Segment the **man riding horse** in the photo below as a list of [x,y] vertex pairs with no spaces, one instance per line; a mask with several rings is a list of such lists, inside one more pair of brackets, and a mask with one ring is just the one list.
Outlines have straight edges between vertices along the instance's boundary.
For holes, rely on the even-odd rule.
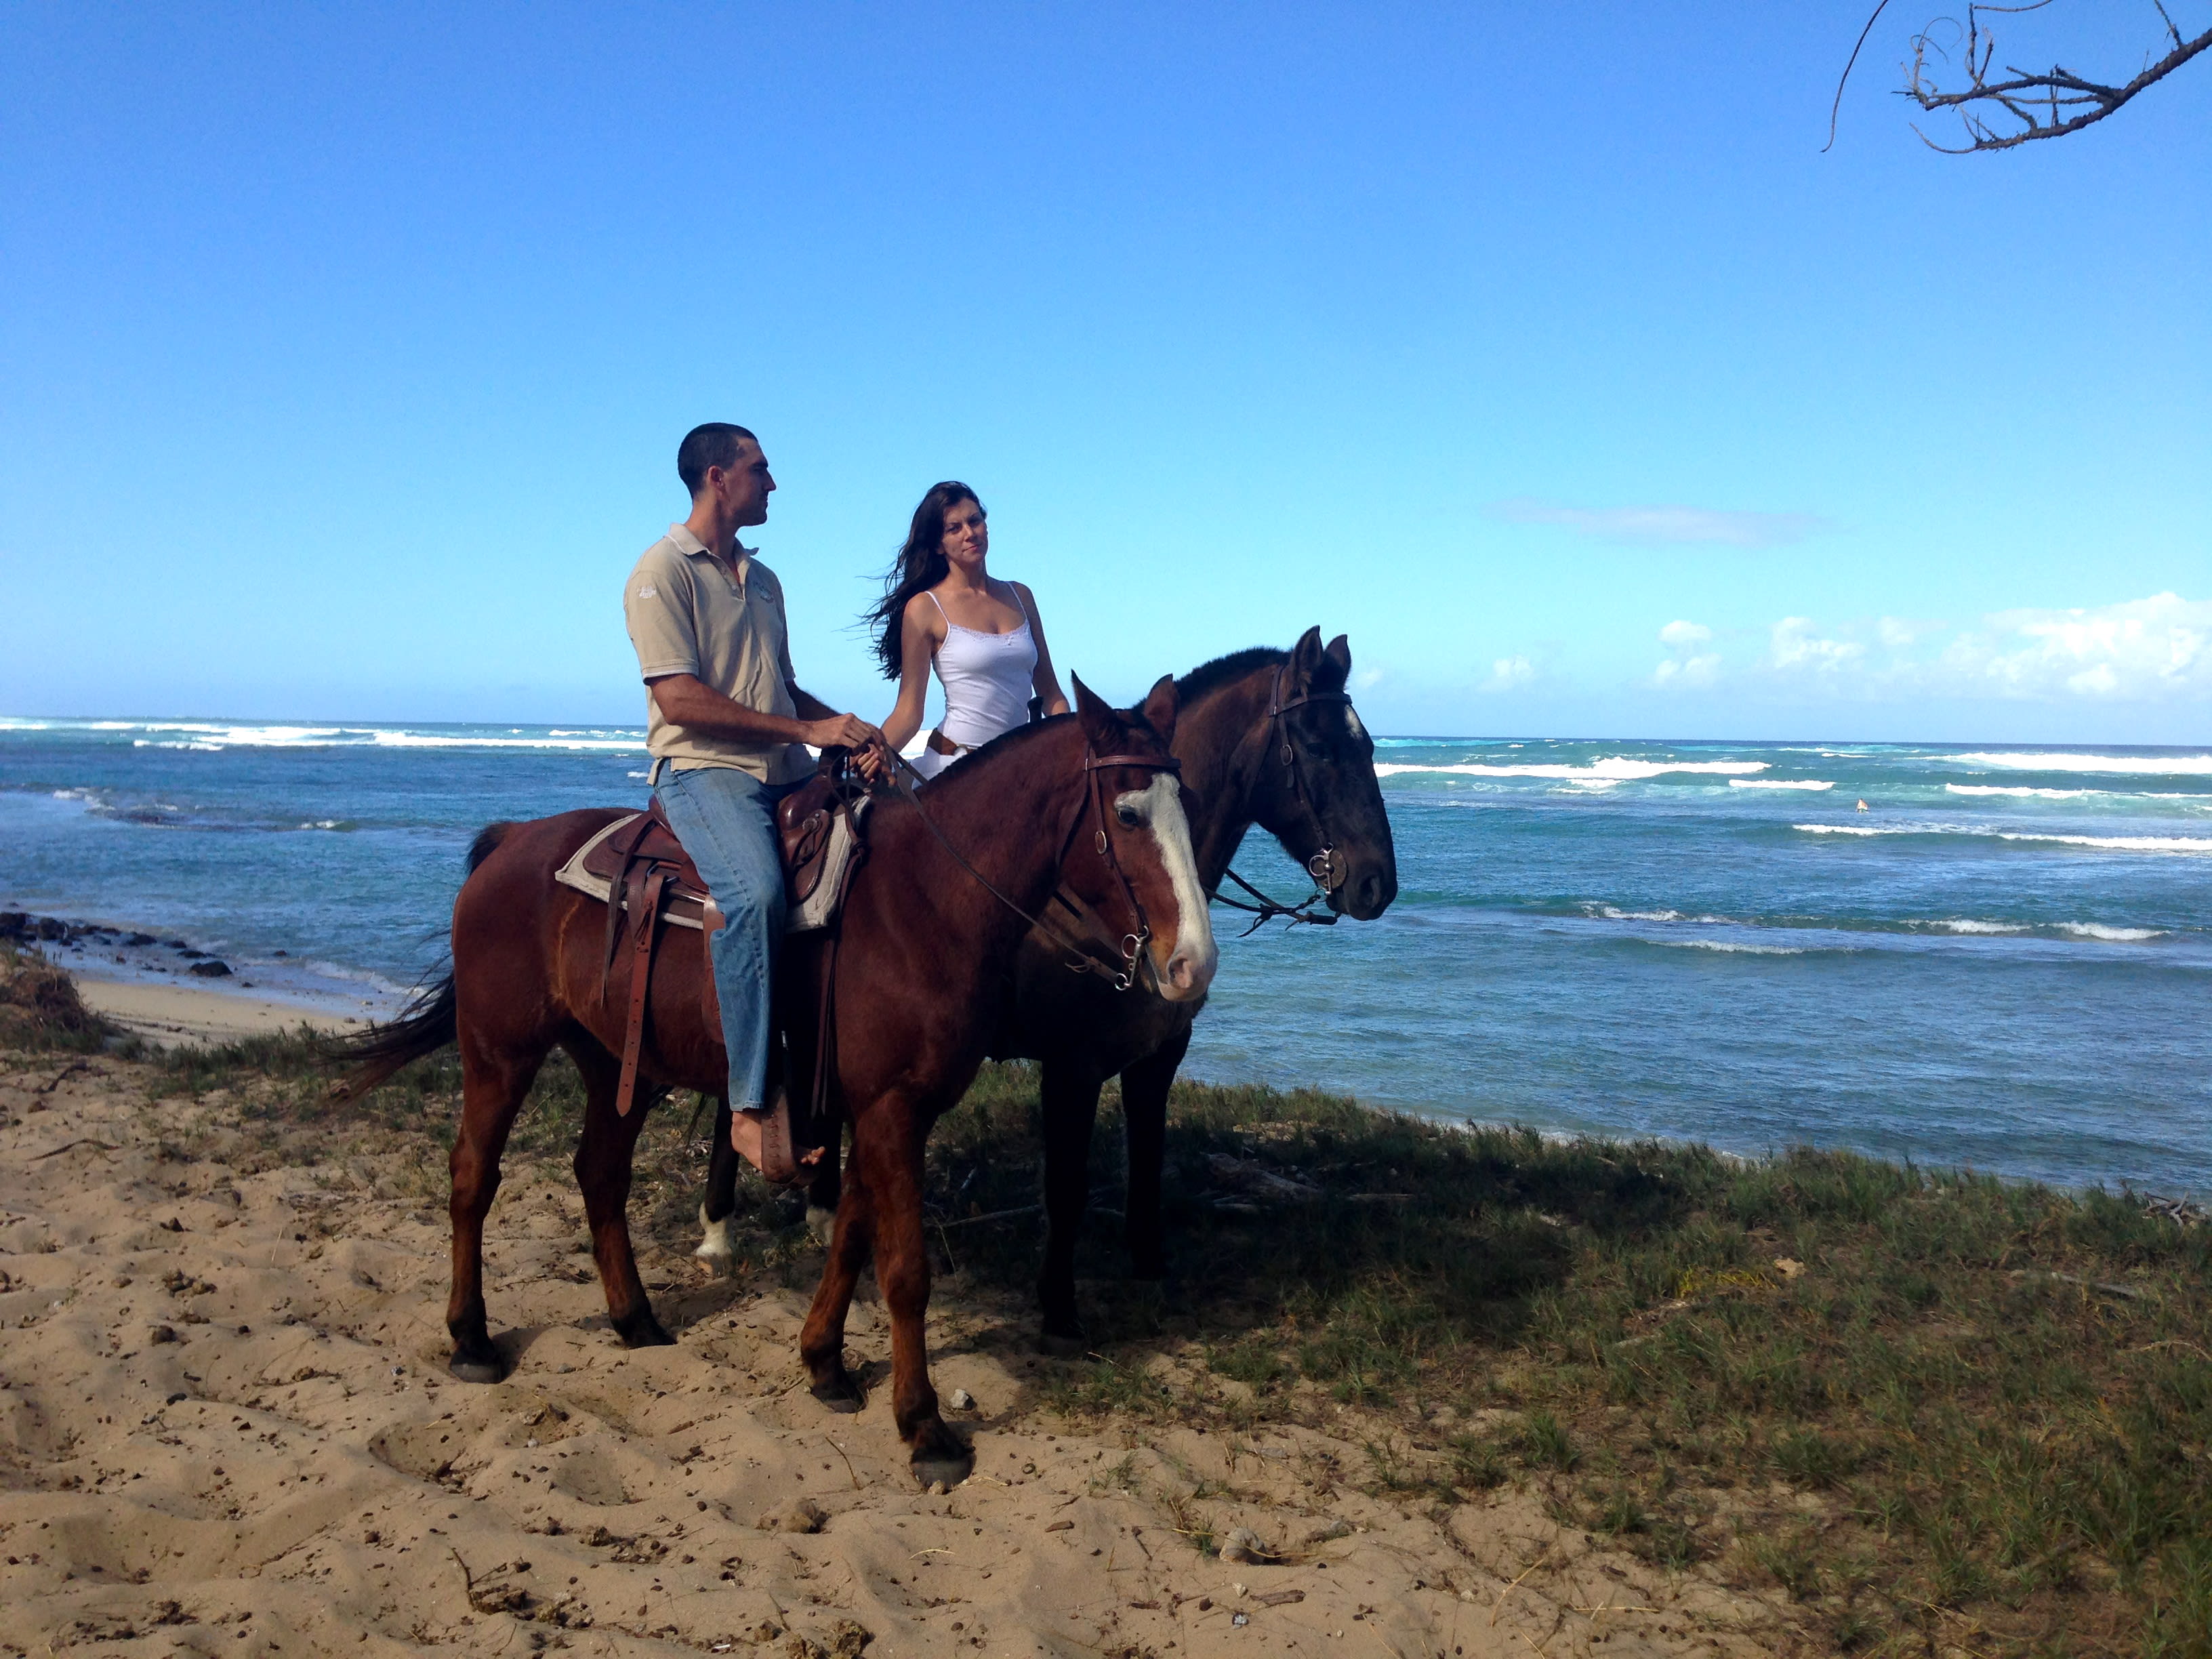
[[757,438],[741,426],[714,422],[694,428],[678,446],[678,473],[692,496],[690,514],[645,550],[629,578],[623,599],[627,626],[647,688],[650,788],[713,897],[706,919],[727,1067],[733,1146],[758,1168],[789,1168],[789,1114],[778,1067],[772,1067],[771,981],[786,921],[786,890],[774,816],[776,803],[814,769],[802,744],[859,750],[863,770],[873,775],[884,752],[881,731],[851,713],[839,713],[799,687],[791,665],[782,588],[772,571],[737,539],[739,530],[764,524],[775,482]]

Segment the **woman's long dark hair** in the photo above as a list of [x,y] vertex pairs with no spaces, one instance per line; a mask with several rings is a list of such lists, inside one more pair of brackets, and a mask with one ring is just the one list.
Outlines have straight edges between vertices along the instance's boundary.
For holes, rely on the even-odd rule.
[[915,511],[908,536],[884,578],[885,596],[865,615],[864,622],[876,631],[876,651],[884,677],[895,680],[901,675],[902,619],[908,605],[916,596],[936,585],[949,574],[949,562],[942,550],[945,516],[953,507],[963,501],[975,503],[980,514],[985,510],[973,490],[958,481],[944,481],[931,486]]

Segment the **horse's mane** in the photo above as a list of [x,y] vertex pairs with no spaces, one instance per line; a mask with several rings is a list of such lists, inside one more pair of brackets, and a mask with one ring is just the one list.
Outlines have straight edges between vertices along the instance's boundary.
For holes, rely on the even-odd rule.
[[1274,647],[1254,647],[1224,655],[1198,666],[1176,680],[1178,701],[1186,706],[1205,696],[1226,684],[1243,678],[1259,667],[1280,664],[1288,659],[1290,652]]

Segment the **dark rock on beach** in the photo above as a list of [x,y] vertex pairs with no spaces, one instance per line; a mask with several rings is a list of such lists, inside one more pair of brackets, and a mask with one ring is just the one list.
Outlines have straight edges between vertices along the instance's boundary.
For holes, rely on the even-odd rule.
[[[191,975],[209,978],[230,976],[233,970],[220,959],[208,958],[196,962],[187,971]],[[192,956],[203,953],[191,952]]]

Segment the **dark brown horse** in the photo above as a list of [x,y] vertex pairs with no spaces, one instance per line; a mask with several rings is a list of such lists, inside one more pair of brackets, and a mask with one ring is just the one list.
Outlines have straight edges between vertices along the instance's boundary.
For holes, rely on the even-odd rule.
[[[1391,829],[1373,768],[1373,744],[1346,694],[1352,656],[1342,635],[1323,648],[1318,628],[1308,630],[1291,652],[1259,648],[1222,658],[1182,677],[1173,748],[1182,764],[1196,862],[1206,893],[1215,893],[1247,832],[1255,822],[1313,875],[1332,912],[1365,921],[1380,915],[1397,893]],[[1087,1164],[1099,1093],[1106,1079],[1120,1074],[1127,1145],[1127,1243],[1137,1277],[1160,1279],[1167,1271],[1160,1205],[1166,1100],[1202,1001],[1116,992],[1094,978],[1073,975],[1060,966],[1065,954],[1047,937],[1027,939],[988,1050],[993,1056],[1041,1060],[1048,1237],[1039,1291],[1045,1337],[1054,1347],[1084,1340],[1075,1304],[1074,1250],[1088,1192]],[[710,1174],[700,1257],[719,1267],[729,1257],[737,1165],[724,1122]],[[839,1203],[835,1146],[810,1190],[816,1219],[824,1222]]]
[[[927,1374],[923,1323],[930,1279],[921,1206],[923,1144],[934,1119],[962,1097],[981,1064],[1029,919],[1063,883],[1133,942],[1130,968],[1170,1000],[1202,998],[1216,957],[1170,751],[1177,710],[1174,681],[1164,678],[1138,710],[1113,711],[1078,682],[1078,714],[1018,730],[980,751],[928,793],[927,821],[911,799],[888,797],[871,817],[868,859],[852,881],[834,951],[823,934],[796,936],[784,950],[778,1000],[787,1011],[792,1098],[810,1099],[820,975],[835,973],[829,1097],[852,1128],[852,1151],[823,1276],[800,1341],[816,1395],[836,1409],[858,1409],[861,1398],[842,1361],[844,1321],[859,1272],[872,1254],[893,1328],[893,1417],[921,1481],[963,1479],[971,1455],[942,1420]],[[465,1381],[496,1381],[504,1365],[489,1336],[482,1285],[481,1242],[507,1133],[544,1058],[557,1045],[574,1060],[588,1093],[576,1168],[613,1327],[630,1346],[669,1343],[636,1272],[625,1215],[634,1146],[646,1110],[616,1111],[629,953],[603,983],[605,910],[552,878],[557,868],[615,814],[603,809],[490,828],[479,836],[453,917],[451,975],[406,1017],[353,1044],[356,1091],[457,1038],[465,1075],[462,1122],[452,1155],[452,1371]],[[641,1073],[649,1084],[720,1093],[726,1084],[725,1049],[702,1014],[703,951],[665,950],[654,969]]]

